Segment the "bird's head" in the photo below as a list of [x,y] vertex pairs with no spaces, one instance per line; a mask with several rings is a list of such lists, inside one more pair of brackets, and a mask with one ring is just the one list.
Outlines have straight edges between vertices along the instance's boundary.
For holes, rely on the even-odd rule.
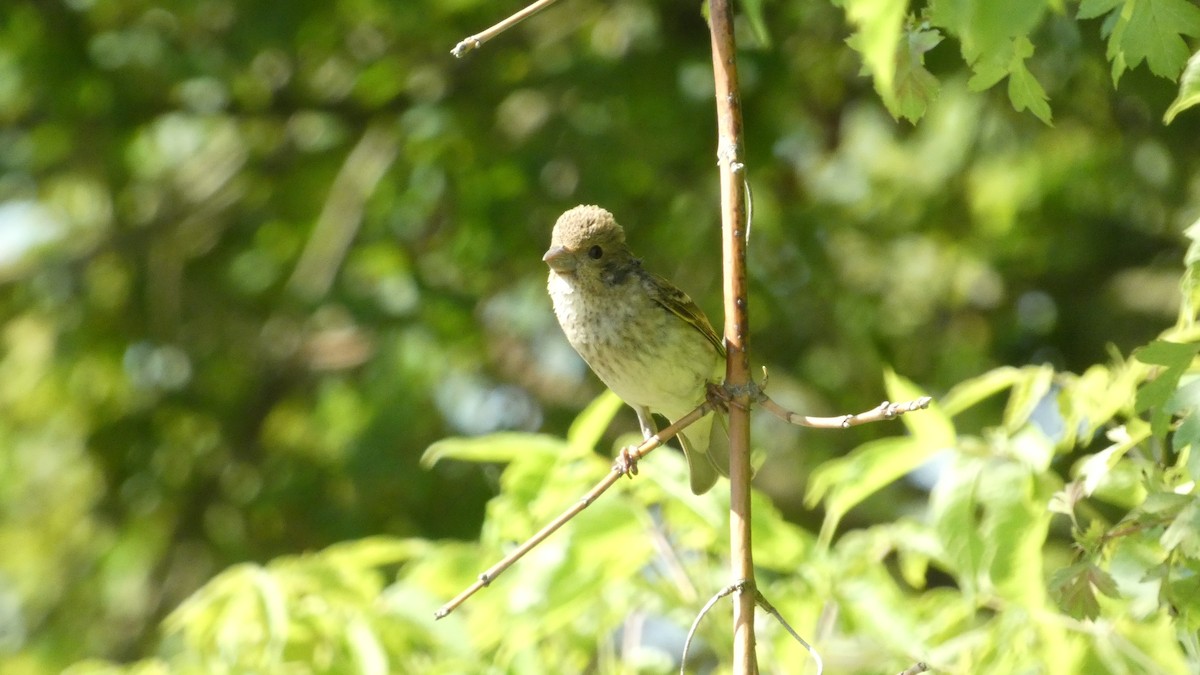
[[593,269],[596,273],[615,264],[626,266],[633,258],[625,242],[624,232],[611,213],[600,207],[592,205],[581,205],[568,210],[559,217],[553,228],[551,246],[542,258],[553,271],[561,275],[574,275]]

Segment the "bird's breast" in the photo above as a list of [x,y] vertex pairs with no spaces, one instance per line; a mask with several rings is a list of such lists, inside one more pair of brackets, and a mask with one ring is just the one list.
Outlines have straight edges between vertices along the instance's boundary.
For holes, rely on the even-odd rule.
[[579,278],[551,273],[548,288],[558,320],[569,342],[603,382],[626,402],[670,414],[683,414],[699,403],[704,394],[704,384],[712,378],[720,358],[707,339],[690,324],[652,300],[640,283],[630,283],[608,286],[603,284],[582,286]]

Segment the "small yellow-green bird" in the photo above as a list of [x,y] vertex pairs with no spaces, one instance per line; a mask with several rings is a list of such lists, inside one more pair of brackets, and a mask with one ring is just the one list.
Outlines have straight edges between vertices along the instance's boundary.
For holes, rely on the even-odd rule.
[[[673,421],[683,416],[705,401],[708,383],[723,380],[726,349],[704,314],[686,294],[664,279],[644,269],[625,243],[624,231],[610,212],[597,206],[578,206],[563,213],[554,225],[550,247],[543,258],[550,268],[548,289],[558,321],[571,345],[605,384],[636,411],[644,438],[657,432],[651,413],[657,413]],[[678,435],[689,466],[691,490],[699,496],[713,487],[719,474],[728,475],[728,433],[722,418],[714,434],[713,421],[719,413],[702,418]]]

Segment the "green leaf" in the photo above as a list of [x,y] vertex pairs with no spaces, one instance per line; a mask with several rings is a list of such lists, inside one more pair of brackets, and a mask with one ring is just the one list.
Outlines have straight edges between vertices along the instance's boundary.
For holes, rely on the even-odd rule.
[[996,51],[1007,53],[1008,45],[1012,39],[1027,35],[1039,25],[1047,7],[1047,0],[1008,0],[1004,2],[994,2],[986,0],[930,0],[930,15],[934,25],[945,28],[949,34],[960,40],[964,59],[974,67],[978,61],[992,58]]
[[1189,343],[1185,344],[1162,341],[1156,341],[1135,351],[1133,356],[1143,363],[1165,367],[1154,379],[1147,382],[1138,389],[1135,399],[1135,412],[1152,411],[1151,416],[1152,433],[1158,438],[1164,438],[1169,429],[1171,412],[1167,404],[1175,394],[1179,381],[1200,348],[1200,343]]
[[[953,424],[935,400],[927,409],[905,414],[900,418],[912,436],[919,444],[938,449],[950,448],[955,444],[957,435]],[[924,397],[926,393],[909,380],[897,374],[889,368],[884,373],[885,390],[891,401],[909,401]]]
[[1004,415],[1004,424],[1009,429],[1017,429],[1025,424],[1040,401],[1045,398],[1050,391],[1053,384],[1054,370],[1052,366],[1045,365],[1025,368],[1021,370],[1022,377],[1015,381]]
[[859,29],[846,43],[862,55],[864,69],[871,74],[877,91],[890,110],[895,106],[895,83],[898,51],[901,41],[901,31],[909,0],[843,0],[847,19]]
[[1089,496],[1093,494],[1120,459],[1132,449],[1144,441],[1149,435],[1149,427],[1143,422],[1134,419],[1130,425],[1120,427],[1111,431],[1108,436],[1115,442],[1106,448],[1083,459],[1078,465],[1077,478],[1082,482],[1083,496]]
[[[1124,71],[1135,68],[1145,61],[1154,74],[1171,79],[1176,78],[1189,58],[1189,51],[1182,35],[1200,36],[1200,9],[1186,0],[1125,0],[1124,4],[1112,14],[1110,20],[1114,19],[1107,49],[1107,56],[1112,62],[1112,77],[1115,86]],[[1089,11],[1100,11],[1101,5],[1089,6]]]
[[[762,47],[771,47],[771,40],[763,8],[764,0],[744,0],[743,5],[746,17],[749,21],[750,28]],[[708,6],[707,1],[704,6]]]
[[1200,103],[1200,51],[1196,51],[1190,58],[1181,78],[1178,95],[1165,112],[1163,120],[1165,124],[1170,124],[1179,113]]
[[624,403],[616,394],[607,389],[595,399],[575,418],[567,432],[567,440],[576,454],[585,454],[591,452],[596,446],[611,423],[613,419]]
[[1182,554],[1191,558],[1200,558],[1200,501],[1194,500],[1180,511],[1163,534],[1160,540],[1164,548],[1169,551],[1179,550]]
[[1200,343],[1180,343],[1165,341],[1154,341],[1134,351],[1133,356],[1138,360],[1151,365],[1161,365],[1174,369],[1181,368],[1189,363],[1191,359],[1200,349]]
[[1107,572],[1090,562],[1082,562],[1054,571],[1049,580],[1049,588],[1056,601],[1068,614],[1078,619],[1096,619],[1101,611],[1096,596],[1097,591],[1109,597],[1118,598],[1119,594],[1115,580]]
[[[919,466],[947,446],[923,443],[916,438],[894,437],[881,439],[863,444],[846,457],[833,459],[816,468],[810,479],[804,503],[811,508],[824,498],[826,513],[819,538],[824,544],[830,541],[842,517],[852,508],[876,492]],[[908,413],[905,417],[923,413]]]
[[[1024,57],[1014,56],[1014,60],[1011,66],[1008,91],[1010,100],[1017,111],[1021,112],[1027,109],[1049,126],[1052,122],[1052,116],[1046,93],[1040,84],[1024,64]],[[1027,45],[1028,55],[1032,55],[1033,45],[1024,37],[1018,38],[1017,55],[1021,54]]]
[[918,121],[925,113],[928,107],[938,96],[940,89],[940,81],[924,67],[924,54],[941,42],[942,37],[939,31],[917,26],[907,32],[907,40],[897,45],[896,74],[893,100],[888,106],[889,111],[894,117],[907,119],[912,122]]
[[1034,47],[1026,35],[1020,35],[1007,42],[995,45],[972,63],[973,72],[967,86],[973,91],[982,91],[993,86],[1005,77],[1009,78],[1008,94],[1011,102],[1018,112],[1028,110],[1047,124],[1051,124],[1051,111],[1047,102],[1048,98],[1043,88],[1024,63],[1034,54]]
[[478,437],[454,437],[441,440],[430,445],[422,455],[420,462],[422,467],[428,468],[445,459],[452,459],[471,462],[510,462],[526,455],[546,456],[564,452],[568,448],[561,439],[550,435],[519,432],[502,432]]
[[947,416],[953,417],[1004,390],[1012,387],[1027,376],[1024,370],[1007,366],[992,370],[956,385],[944,396],[939,399],[939,403]]
[[261,616],[265,621],[266,634],[271,651],[281,654],[287,641],[289,622],[286,598],[274,575],[266,569],[255,566],[247,569],[250,585],[261,603]]
[[1181,35],[1200,36],[1200,9],[1185,0],[1137,0],[1123,40],[1124,51],[1130,68],[1136,67],[1144,57],[1154,75],[1173,79],[1178,76],[1190,54]]
[[387,653],[369,622],[359,615],[351,618],[346,628],[346,643],[355,665],[355,672],[364,675],[386,675],[389,671]]
[[1162,341],[1156,341],[1134,351],[1133,356],[1138,360],[1149,365],[1156,365],[1166,367],[1156,377],[1145,384],[1137,391],[1135,402],[1135,412],[1142,412],[1157,407],[1164,407],[1175,393],[1180,379],[1196,354],[1200,349],[1200,343],[1185,344]]
[[1102,15],[1112,10],[1125,1],[1123,0],[1083,0],[1080,4],[1077,14],[1077,19],[1091,19]]
[[1044,589],[1039,585],[1029,583],[1030,579],[1038,578],[1042,573],[1042,554],[1052,517],[1045,507],[1051,495],[1043,493],[1050,482],[1036,479],[1042,473],[1025,466],[1006,463],[985,469],[984,481],[979,490],[979,504],[984,507],[981,529],[981,534],[989,550],[988,572],[991,582],[1001,596],[1027,607],[1035,607],[1043,601]]

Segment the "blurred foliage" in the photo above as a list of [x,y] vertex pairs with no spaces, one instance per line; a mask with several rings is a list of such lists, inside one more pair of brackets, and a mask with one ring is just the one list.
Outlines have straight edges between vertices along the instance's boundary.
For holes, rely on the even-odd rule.
[[[139,0],[7,0],[0,7],[0,672],[82,671],[181,672],[424,672],[617,670],[619,660],[656,672],[677,655],[678,632],[704,597],[725,584],[723,504],[686,495],[678,456],[660,450],[619,499],[605,498],[449,620],[434,625],[430,613],[508,547],[575,500],[609,465],[593,448],[611,449],[636,424],[630,411],[600,405],[559,438],[600,388],[561,337],[544,294],[543,251],[556,214],[577,203],[601,203],[619,216],[636,251],[710,310],[719,307],[714,119],[708,33],[695,4],[565,0],[459,62],[447,56],[454,43],[518,8],[471,0],[151,3]],[[1187,0],[1020,1],[994,13],[983,0],[844,3],[749,2],[739,36],[748,161],[755,209],[751,257],[754,360],[770,367],[772,396],[807,414],[849,413],[918,388],[938,397],[939,407],[903,422],[828,433],[755,419],[759,495],[755,525],[764,594],[844,672],[898,670],[921,658],[948,672],[1182,672],[1198,668],[1195,372],[1196,252],[1184,230],[1200,216],[1195,57],[1184,71],[1198,10]],[[763,625],[763,668],[791,670],[808,657],[779,629]],[[725,654],[727,617],[714,613],[702,627],[708,664]]]

